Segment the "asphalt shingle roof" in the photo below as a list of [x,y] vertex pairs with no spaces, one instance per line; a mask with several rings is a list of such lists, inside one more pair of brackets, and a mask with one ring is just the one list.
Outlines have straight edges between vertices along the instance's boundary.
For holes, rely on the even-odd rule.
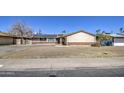
[[34,35],[34,37],[39,38],[55,38],[59,35],[53,34],[44,34],[42,35]]

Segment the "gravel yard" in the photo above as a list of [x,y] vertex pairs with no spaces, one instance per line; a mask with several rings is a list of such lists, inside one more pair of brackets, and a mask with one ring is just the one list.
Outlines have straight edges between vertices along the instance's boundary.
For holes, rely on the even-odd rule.
[[74,76],[99,76],[124,76],[124,47],[98,47],[70,46],[43,46],[39,45],[25,46],[21,45],[23,46],[0,46],[0,77],[3,76],[45,76],[47,77],[54,74],[58,77],[61,76],[67,77]]
[[110,57],[108,58],[113,57],[124,57],[124,47],[94,47],[86,46],[88,47],[80,46],[45,46],[37,45],[33,45],[31,46],[1,46],[0,49],[0,58],[3,59],[31,59],[48,58],[99,58]]

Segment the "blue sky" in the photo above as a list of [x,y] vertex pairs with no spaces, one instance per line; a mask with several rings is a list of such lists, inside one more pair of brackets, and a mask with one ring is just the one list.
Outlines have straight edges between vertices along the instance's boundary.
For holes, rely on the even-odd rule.
[[97,29],[101,29],[105,31],[109,32],[113,31],[114,33],[118,32],[120,27],[124,27],[124,17],[122,16],[0,16],[0,30],[4,32],[10,31],[9,30],[12,24],[18,21],[23,21],[28,25],[32,27],[35,32],[37,32],[40,28],[42,31],[42,33],[47,34],[47,33],[56,34],[60,33],[64,30],[66,30],[68,33],[73,32],[80,30],[84,30],[93,33],[95,33]]

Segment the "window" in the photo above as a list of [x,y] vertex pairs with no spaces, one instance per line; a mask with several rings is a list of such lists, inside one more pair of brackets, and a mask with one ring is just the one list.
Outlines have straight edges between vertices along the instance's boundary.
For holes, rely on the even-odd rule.
[[54,38],[48,38],[48,42],[56,42],[56,39]]
[[46,38],[40,38],[40,41],[46,41]]

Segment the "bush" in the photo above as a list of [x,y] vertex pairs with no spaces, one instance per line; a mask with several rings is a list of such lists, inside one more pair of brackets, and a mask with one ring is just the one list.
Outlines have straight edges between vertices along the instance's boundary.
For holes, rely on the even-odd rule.
[[112,40],[104,40],[102,41],[101,42],[101,46],[112,46]]
[[94,43],[90,45],[93,47],[100,47],[100,43]]

